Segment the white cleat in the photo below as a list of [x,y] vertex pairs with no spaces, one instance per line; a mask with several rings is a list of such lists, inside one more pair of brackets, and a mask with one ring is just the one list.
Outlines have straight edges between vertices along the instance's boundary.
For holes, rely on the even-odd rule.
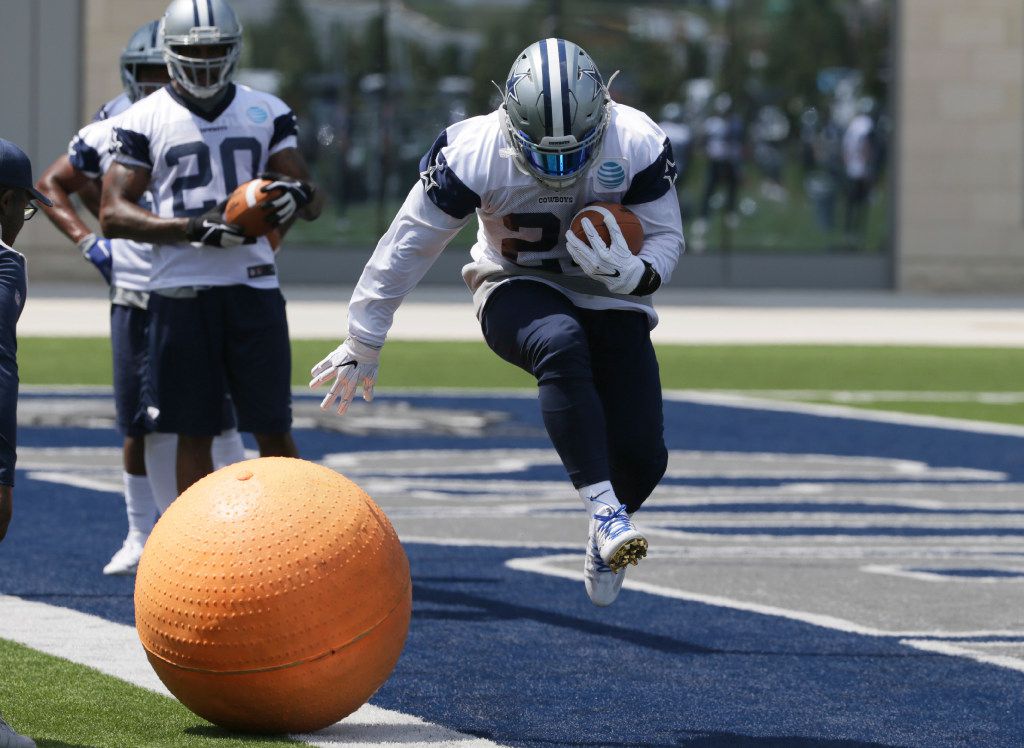
[[103,569],[103,575],[132,575],[136,573],[146,540],[146,536],[142,536],[137,533],[129,533],[122,546]]
[[622,586],[625,576],[625,570],[615,574],[604,562],[601,556],[595,539],[592,535],[588,535],[585,557],[584,572],[585,587],[589,598],[594,605],[604,607],[612,604],[617,597]]
[[590,533],[596,540],[603,561],[615,572],[622,570],[629,563],[635,565],[647,555],[648,542],[641,532],[636,528],[628,514],[624,505],[620,505],[616,510],[612,511],[611,507],[605,506],[593,513],[590,525]]
[[16,732],[0,714],[0,748],[36,748],[36,743],[30,738]]
[[646,538],[635,528],[623,504],[615,511],[606,505],[592,514],[589,531],[584,569],[585,585],[589,597],[594,604],[603,607],[611,604],[616,599],[625,577],[625,567],[631,563],[635,565],[646,556],[648,545]]

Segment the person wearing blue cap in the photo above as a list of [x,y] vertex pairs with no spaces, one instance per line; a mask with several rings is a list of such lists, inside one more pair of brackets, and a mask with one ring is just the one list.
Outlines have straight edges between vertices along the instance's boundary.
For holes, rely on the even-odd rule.
[[[35,214],[38,202],[51,207],[51,201],[34,188],[29,157],[14,143],[0,138],[0,541],[5,537],[13,513],[13,493],[16,452],[16,415],[18,392],[18,377],[16,327],[26,300],[27,286],[25,258],[12,247],[25,222]],[[35,748],[34,740],[18,734],[0,715],[0,746],[7,748]]]

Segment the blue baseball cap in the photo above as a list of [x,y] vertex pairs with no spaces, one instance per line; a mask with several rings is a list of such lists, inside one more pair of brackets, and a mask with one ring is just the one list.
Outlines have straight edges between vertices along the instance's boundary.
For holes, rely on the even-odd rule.
[[33,198],[48,207],[52,206],[52,202],[35,188],[33,179],[30,159],[20,147],[10,141],[0,138],[0,186],[22,189],[30,193]]

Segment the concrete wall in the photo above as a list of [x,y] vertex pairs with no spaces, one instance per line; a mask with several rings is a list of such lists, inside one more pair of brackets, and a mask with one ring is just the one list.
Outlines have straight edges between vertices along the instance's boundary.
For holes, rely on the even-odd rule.
[[122,90],[118,63],[119,55],[133,32],[144,23],[161,17],[170,0],[84,0],[85,11],[84,15],[83,96],[82,120],[89,118],[97,108]]
[[[0,134],[22,145],[32,158],[35,177],[66,150],[69,141],[99,106],[122,91],[118,59],[131,33],[145,22],[161,16],[168,0],[0,0],[0,45],[7,68],[0,78],[0,97],[8,105],[0,109]],[[18,248],[29,257],[30,277],[39,280],[54,279],[75,280],[102,288],[102,282],[95,270],[78,256],[73,245],[41,214],[26,225],[18,240]]]
[[897,282],[900,289],[927,290],[1024,291],[1024,0],[901,0],[901,22],[899,104]]

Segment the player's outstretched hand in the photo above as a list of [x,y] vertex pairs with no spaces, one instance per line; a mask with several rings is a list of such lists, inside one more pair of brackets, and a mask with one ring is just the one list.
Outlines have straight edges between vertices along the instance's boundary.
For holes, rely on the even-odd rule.
[[332,379],[335,380],[320,406],[323,411],[331,408],[334,400],[338,400],[337,411],[338,415],[344,415],[360,384],[363,389],[363,399],[368,402],[372,401],[379,363],[380,348],[376,348],[354,338],[349,337],[346,341],[324,359],[311,369],[310,389],[315,389]]
[[110,240],[102,238],[91,233],[78,242],[78,247],[85,259],[94,265],[109,285],[112,278],[112,257]]
[[589,218],[583,218],[581,224],[588,238],[587,242],[582,241],[571,230],[566,232],[567,250],[574,260],[587,275],[603,283],[612,293],[623,294],[630,294],[637,288],[645,271],[644,262],[630,251],[620,228],[612,215],[604,219],[611,239],[610,245],[606,245]]
[[283,190],[283,194],[266,202],[262,204],[272,211],[268,217],[268,222],[275,226],[286,223],[294,218],[297,212],[307,205],[313,199],[314,187],[304,181],[273,172],[265,172],[258,175],[260,179],[270,180],[271,184],[263,186],[262,191],[267,192],[278,190]]
[[227,201],[225,200],[202,215],[189,218],[186,230],[187,239],[195,244],[224,248],[234,247],[247,243],[252,243],[256,240],[246,237],[241,227],[235,224],[228,223],[224,218],[224,211]]

